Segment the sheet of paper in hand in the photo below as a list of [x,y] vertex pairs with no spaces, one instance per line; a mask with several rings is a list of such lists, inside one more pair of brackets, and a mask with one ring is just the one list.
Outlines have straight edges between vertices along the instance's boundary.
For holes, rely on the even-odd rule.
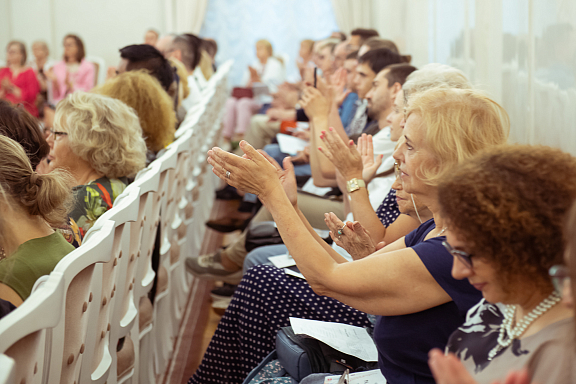
[[377,349],[373,340],[364,328],[362,328],[346,324],[318,321],[290,317],[290,323],[295,334],[304,334],[314,338],[343,353],[354,356],[368,362],[378,361],[378,354]]

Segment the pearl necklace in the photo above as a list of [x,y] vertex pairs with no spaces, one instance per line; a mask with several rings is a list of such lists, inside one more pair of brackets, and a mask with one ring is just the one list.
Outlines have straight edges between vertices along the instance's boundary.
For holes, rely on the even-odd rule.
[[554,291],[535,308],[528,314],[524,316],[520,322],[513,328],[512,326],[516,310],[516,305],[506,305],[506,310],[504,314],[504,319],[499,331],[499,335],[497,340],[498,344],[488,353],[488,361],[491,361],[502,349],[506,348],[512,344],[513,340],[521,336],[532,322],[550,309],[559,302],[562,300],[558,292]]

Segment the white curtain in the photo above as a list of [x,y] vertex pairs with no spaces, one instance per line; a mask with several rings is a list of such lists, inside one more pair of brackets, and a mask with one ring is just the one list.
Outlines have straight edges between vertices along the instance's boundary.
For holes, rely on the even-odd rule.
[[188,33],[199,34],[204,20],[208,3],[208,0],[175,0],[174,16],[175,20],[174,32],[179,33]]
[[348,34],[355,28],[374,28],[373,23],[373,0],[331,0],[333,7],[336,20],[341,31]]

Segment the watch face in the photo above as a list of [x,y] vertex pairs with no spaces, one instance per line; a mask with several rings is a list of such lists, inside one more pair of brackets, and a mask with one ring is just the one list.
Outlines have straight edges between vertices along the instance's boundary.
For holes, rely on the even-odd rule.
[[350,182],[352,188],[358,188],[358,184],[356,179],[352,180]]

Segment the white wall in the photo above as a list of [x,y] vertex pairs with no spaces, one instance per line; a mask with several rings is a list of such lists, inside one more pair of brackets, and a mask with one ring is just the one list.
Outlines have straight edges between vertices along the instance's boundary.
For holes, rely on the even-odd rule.
[[476,85],[490,93],[509,113],[511,120],[510,142],[551,145],[576,155],[576,1],[571,0],[360,0],[372,2],[372,25],[364,26],[375,28],[386,38],[394,40],[402,51],[413,56],[413,65],[420,66],[429,62],[438,62],[455,66],[463,70]]
[[30,46],[34,40],[45,40],[50,48],[52,58],[59,59],[63,54],[62,39],[68,33],[78,34],[84,41],[87,55],[98,56],[104,59],[107,65],[116,65],[119,60],[118,49],[129,44],[142,43],[145,31],[150,27],[165,33],[165,3],[170,0],[0,0],[0,59],[5,59],[5,47],[9,40],[16,39],[24,41],[27,45],[31,56]]

